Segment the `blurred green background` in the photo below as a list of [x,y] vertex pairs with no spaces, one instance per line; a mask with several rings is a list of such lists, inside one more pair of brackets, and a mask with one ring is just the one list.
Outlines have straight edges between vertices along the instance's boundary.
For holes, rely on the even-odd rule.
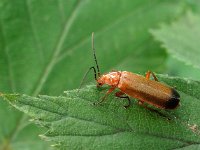
[[[161,47],[161,43],[153,37],[150,30],[159,30],[162,24],[169,25],[183,17],[190,12],[200,17],[200,2],[196,0],[133,0],[135,1],[121,0],[116,1],[110,0],[47,0],[21,0],[17,1],[9,0],[0,0],[0,91],[4,93],[23,93],[35,96],[39,94],[52,95],[61,95],[66,90],[78,88],[84,74],[88,68],[94,65],[93,55],[91,48],[91,33],[95,32],[95,45],[98,61],[102,72],[107,72],[113,69],[120,70],[124,70],[141,74],[145,74],[146,70],[151,70],[157,73],[190,78],[199,80],[200,71],[191,66],[186,64],[179,60],[171,54],[167,53],[166,49]],[[0,97],[0,149],[7,150],[12,149],[20,150],[24,149],[29,150],[51,149],[50,144],[43,141],[37,136],[44,132],[36,126],[27,121],[28,117],[16,110],[12,108],[4,101]],[[92,72],[88,77],[87,83],[94,81]]]

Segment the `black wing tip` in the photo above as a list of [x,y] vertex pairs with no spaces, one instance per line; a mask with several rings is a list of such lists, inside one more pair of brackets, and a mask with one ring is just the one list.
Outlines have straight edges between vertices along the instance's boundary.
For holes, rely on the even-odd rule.
[[179,106],[180,98],[180,96],[178,92],[174,89],[172,89],[172,93],[171,97],[166,103],[165,108],[168,109],[174,109]]
[[174,89],[172,89],[171,93],[172,91],[172,97],[175,98],[179,99],[180,98],[180,94]]
[[168,100],[165,106],[166,109],[174,109],[179,106],[180,99],[174,98],[172,98]]

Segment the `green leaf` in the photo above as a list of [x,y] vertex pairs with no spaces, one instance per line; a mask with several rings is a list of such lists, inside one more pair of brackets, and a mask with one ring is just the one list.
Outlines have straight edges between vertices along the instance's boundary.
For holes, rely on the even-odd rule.
[[174,22],[170,25],[163,24],[160,29],[154,30],[151,31],[156,39],[157,40],[161,42],[162,42],[162,46],[166,48],[169,53],[173,56],[185,63],[191,65],[195,67],[200,68],[199,60],[200,52],[200,48],[199,50],[200,45],[198,41],[200,37],[200,27],[199,29],[200,23],[200,16],[199,14],[195,14],[191,12],[188,12],[185,16],[179,19],[178,21]]
[[177,76],[185,78],[187,78],[195,80],[199,80],[199,78],[200,70],[197,68],[191,67],[191,65],[187,65],[181,61],[178,61],[180,60],[174,58],[173,56],[169,56],[167,62],[167,70],[168,74],[172,75],[173,76]]
[[[200,82],[184,79],[170,77],[159,75],[159,79],[172,86],[176,86],[181,96],[181,106],[175,110],[168,111],[166,110],[156,110],[161,113],[167,116],[167,117],[139,106],[135,100],[132,100],[132,106],[125,110],[123,106],[127,102],[114,97],[114,93],[110,95],[105,102],[100,105],[93,105],[93,103],[101,99],[107,89],[105,88],[99,90],[93,85],[88,86],[83,89],[77,90],[67,91],[65,96],[49,96],[41,95],[37,97],[33,97],[19,94],[5,94],[2,96],[12,104],[15,107],[31,116],[37,124],[48,127],[48,131],[43,135],[41,137],[49,141],[55,141],[59,145],[61,149],[124,149],[124,145],[128,149],[169,149],[193,147],[200,145],[200,132],[199,128],[200,124],[200,120],[198,112],[200,112]],[[172,120],[168,120],[169,117]]]
[[[0,5],[0,92],[6,92],[13,93],[17,92],[35,96],[40,93],[52,95],[58,95],[63,91],[67,89],[72,89],[78,86],[84,73],[93,63],[90,38],[91,32],[95,32],[95,46],[97,51],[97,55],[101,68],[102,72],[114,69],[126,70],[138,72],[143,72],[149,69],[156,71],[160,71],[164,70],[166,54],[151,38],[148,29],[154,27],[160,22],[169,22],[181,15],[185,8],[185,2],[181,1],[155,0],[150,1],[146,0],[129,1],[119,0],[117,2],[110,0],[103,0],[99,1],[85,0],[25,0],[16,1],[10,0],[1,0]],[[0,100],[0,149],[43,149],[48,149],[50,148],[36,138],[39,132],[35,126],[27,123],[27,117],[21,113],[11,108],[4,102]],[[94,77],[89,77],[91,81]]]

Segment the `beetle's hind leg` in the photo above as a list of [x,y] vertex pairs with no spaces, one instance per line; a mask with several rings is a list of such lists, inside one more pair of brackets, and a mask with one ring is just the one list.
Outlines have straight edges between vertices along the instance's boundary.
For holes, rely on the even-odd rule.
[[161,112],[156,109],[146,106],[144,102],[139,100],[138,103],[139,105],[148,110],[152,112],[154,112],[161,116],[162,117],[167,118],[167,120],[171,120],[171,118],[167,115]]
[[146,76],[145,75],[146,79],[150,80],[148,79],[150,79],[150,75],[152,75],[155,81],[159,81],[158,80],[155,74],[151,71],[147,71]]
[[124,95],[126,94],[120,91],[118,92],[117,93],[116,91],[115,96],[120,98],[127,99],[128,100],[128,104],[123,107],[126,109],[129,107],[130,107],[131,104],[130,99],[127,95]]

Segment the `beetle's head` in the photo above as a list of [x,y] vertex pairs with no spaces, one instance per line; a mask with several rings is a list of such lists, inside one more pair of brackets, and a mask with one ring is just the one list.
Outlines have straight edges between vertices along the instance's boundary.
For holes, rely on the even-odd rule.
[[110,72],[106,74],[104,74],[97,79],[97,87],[100,87],[105,84],[112,86],[117,86],[119,82],[121,74],[121,72],[119,71],[113,71],[115,72]]

